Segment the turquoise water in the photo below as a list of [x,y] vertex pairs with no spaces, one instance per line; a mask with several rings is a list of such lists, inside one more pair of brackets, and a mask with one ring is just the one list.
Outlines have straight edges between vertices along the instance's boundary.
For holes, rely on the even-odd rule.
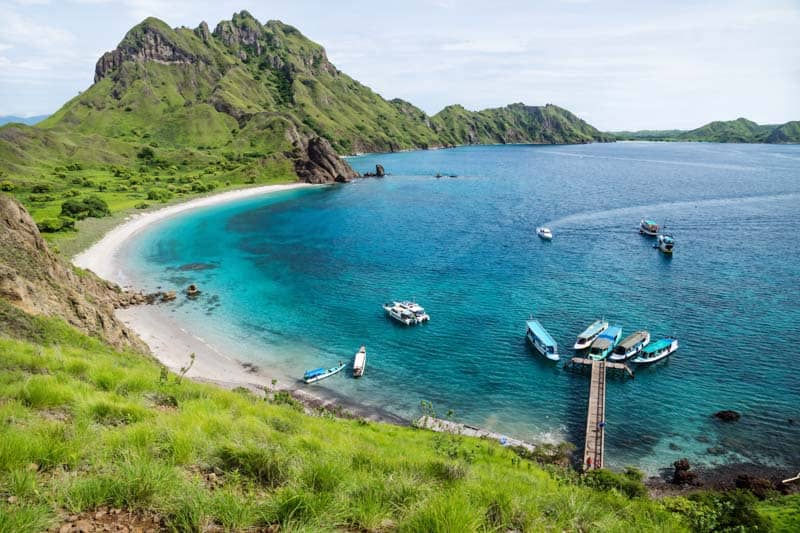
[[[362,342],[368,349],[367,375],[358,381],[343,374],[309,388],[336,392],[368,406],[409,418],[419,414],[419,400],[430,400],[441,414],[452,408],[455,419],[532,440],[567,439],[582,444],[589,379],[536,356],[524,342],[524,321],[533,313],[560,344],[562,355],[570,355],[575,336],[595,318],[604,317],[629,332],[639,329],[678,337],[682,348],[667,361],[637,371],[635,380],[610,380],[607,392],[607,462],[614,467],[633,463],[651,472],[682,456],[707,464],[740,461],[796,466],[800,461],[800,389],[797,333],[800,322],[796,224],[800,217],[800,146],[641,143],[574,146],[496,146],[364,156],[349,160],[361,172],[383,163],[391,176],[341,186],[293,191],[192,212],[163,222],[130,242],[131,276],[145,287],[181,288],[194,281],[205,290],[199,301],[177,303],[170,312],[191,330],[275,375],[302,376],[303,370],[351,358]],[[386,300],[414,297],[433,317],[429,324],[409,329],[387,320],[379,304]],[[671,259],[652,248],[653,241],[635,231],[643,216],[665,223],[676,237],[676,253]],[[710,418],[719,409],[734,409],[744,414],[738,423],[725,425]],[[536,225],[550,225],[556,238],[547,244],[534,235]],[[206,268],[187,271],[186,266],[197,262]],[[433,178],[437,172],[459,178]]]

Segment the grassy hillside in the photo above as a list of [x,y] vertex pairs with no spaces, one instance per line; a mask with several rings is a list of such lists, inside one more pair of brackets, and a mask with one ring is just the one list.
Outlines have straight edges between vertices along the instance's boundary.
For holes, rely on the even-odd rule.
[[699,499],[673,498],[658,502],[649,499],[635,476],[600,472],[583,478],[563,467],[541,466],[494,442],[362,421],[336,418],[325,412],[306,414],[287,394],[224,390],[166,373],[158,364],[140,353],[115,351],[95,339],[85,337],[59,320],[30,317],[0,300],[0,489],[0,532],[39,531],[69,521],[122,511],[119,517],[149,516],[167,530],[195,531],[215,525],[230,531],[279,524],[282,531],[608,531],[683,531],[695,524],[721,525],[735,513],[752,513],[747,523],[765,523],[769,514],[778,525],[796,518],[785,498],[759,504],[766,514],[758,513],[752,496],[733,501],[716,496]]
[[681,141],[686,142],[750,143],[795,143],[800,142],[800,123],[796,121],[787,123],[779,126],[773,125],[760,125],[743,117],[730,121],[715,121],[693,130],[657,130],[623,131],[609,133],[617,140]]

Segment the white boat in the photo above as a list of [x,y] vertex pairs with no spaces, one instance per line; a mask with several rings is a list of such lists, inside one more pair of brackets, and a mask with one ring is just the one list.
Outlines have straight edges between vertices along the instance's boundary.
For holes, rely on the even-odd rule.
[[574,348],[576,350],[580,350],[588,348],[597,337],[607,329],[609,325],[607,321],[601,320],[596,320],[583,331],[577,338]]
[[429,321],[430,319],[424,308],[415,302],[407,301],[400,302],[395,301],[383,304],[383,308],[390,317],[406,325],[413,325]]
[[658,224],[651,220],[642,219],[640,222],[639,233],[643,235],[654,236],[658,235],[659,229],[660,229]]
[[621,341],[614,349],[609,359],[613,361],[624,361],[638,355],[644,347],[648,345],[650,341],[650,336],[649,332],[645,330],[641,330],[633,333]]
[[657,245],[658,249],[667,254],[672,254],[675,242],[673,236],[669,234],[659,234],[657,238]]
[[679,345],[677,339],[671,338],[663,338],[643,348],[639,356],[633,359],[632,362],[638,364],[648,364],[657,362],[665,358],[678,349]]
[[537,227],[536,229],[536,233],[541,239],[549,241],[553,239],[553,235],[551,230],[549,228],[545,227]]
[[417,323],[416,318],[412,312],[401,306],[396,302],[392,302],[383,304],[383,308],[389,317],[393,318],[393,319],[406,325],[412,325]]
[[359,377],[363,376],[365,370],[366,362],[366,349],[363,344],[355,355],[353,366],[353,377]]
[[398,304],[413,313],[418,323],[426,322],[430,320],[430,316],[426,312],[424,308],[417,303],[412,301],[403,301]]

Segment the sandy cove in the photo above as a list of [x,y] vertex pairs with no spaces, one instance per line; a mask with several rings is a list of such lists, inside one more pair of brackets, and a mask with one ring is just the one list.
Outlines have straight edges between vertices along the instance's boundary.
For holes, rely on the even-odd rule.
[[[301,388],[302,382],[276,369],[270,369],[269,376],[265,369],[258,369],[237,358],[235,354],[206,340],[189,325],[175,321],[161,304],[138,306],[117,310],[116,315],[147,344],[157,359],[171,370],[177,372],[189,363],[189,354],[195,353],[195,361],[186,375],[194,380],[216,384],[227,388],[244,387],[263,394],[264,387],[271,386],[272,379],[277,379],[277,389],[289,390],[309,407],[340,407],[360,417],[396,423],[407,423],[395,415],[376,409],[363,407],[322,386],[315,386],[313,393]],[[123,248],[126,241],[152,225],[191,210],[284,191],[315,186],[303,183],[262,186],[225,192],[173,205],[154,211],[131,215],[90,247],[73,258],[74,264],[129,289],[131,281],[126,274]]]

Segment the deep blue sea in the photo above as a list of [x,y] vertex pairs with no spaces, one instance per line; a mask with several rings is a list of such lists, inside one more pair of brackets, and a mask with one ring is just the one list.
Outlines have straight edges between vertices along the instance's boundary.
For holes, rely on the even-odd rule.
[[[618,143],[571,146],[489,146],[362,156],[348,160],[361,173],[382,164],[390,176],[329,187],[299,190],[193,211],[154,226],[129,243],[131,276],[143,287],[182,288],[195,281],[204,291],[200,300],[175,303],[171,315],[223,350],[259,365],[268,375],[300,377],[304,370],[349,359],[362,343],[368,350],[367,372],[359,381],[344,373],[310,388],[334,391],[363,404],[410,418],[420,415],[419,400],[430,400],[440,414],[452,408],[456,420],[531,440],[568,439],[582,446],[589,377],[569,372],[535,354],[524,342],[525,320],[535,315],[559,343],[563,361],[578,333],[602,316],[628,333],[647,328],[653,336],[676,335],[682,347],[666,361],[637,371],[635,380],[608,380],[606,460],[610,466],[636,465],[651,472],[681,457],[708,464],[745,461],[796,467],[800,462],[800,265],[797,242],[800,225],[800,146],[736,145],[677,143]],[[428,325],[404,328],[383,316],[382,301],[416,298],[433,317]],[[665,224],[677,241],[674,257],[666,257],[636,231],[643,216]],[[722,408],[742,412],[739,423],[719,423],[710,416]],[[556,238],[544,243],[533,232],[539,225],[550,225]],[[200,262],[205,270],[180,270]],[[436,179],[435,173],[459,176]]]

